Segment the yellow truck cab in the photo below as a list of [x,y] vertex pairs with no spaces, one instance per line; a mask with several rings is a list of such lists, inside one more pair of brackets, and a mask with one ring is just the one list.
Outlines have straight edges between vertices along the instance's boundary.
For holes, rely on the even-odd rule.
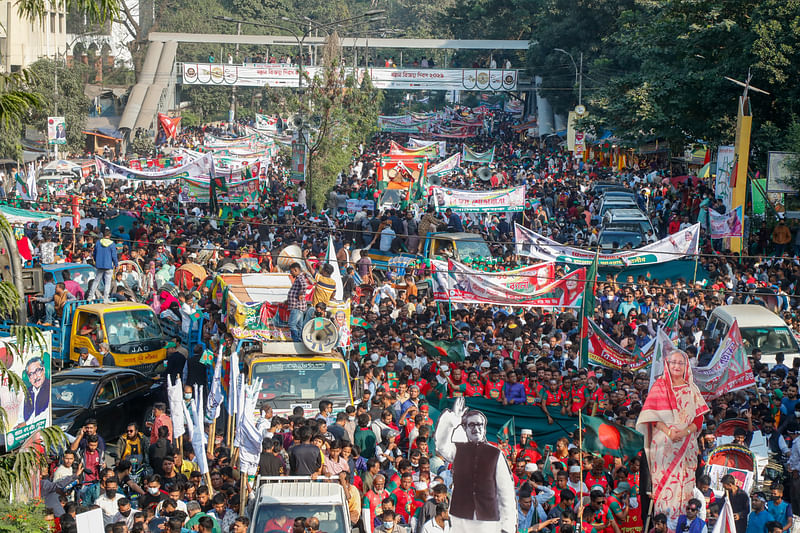
[[318,410],[319,401],[325,399],[332,401],[334,413],[344,410],[346,406],[353,404],[353,396],[347,364],[336,352],[323,354],[312,351],[302,343],[284,342],[263,342],[260,352],[254,352],[244,356],[250,379],[261,378],[263,383],[258,399],[258,408],[271,406],[275,415],[288,417],[296,406],[303,407],[304,416],[313,416]]
[[158,318],[150,307],[144,304],[128,302],[118,303],[98,303],[81,305],[75,308],[70,330],[69,360],[77,362],[81,348],[85,348],[102,363],[99,347],[101,342],[108,342],[116,366],[134,368],[150,374],[161,366],[166,357],[166,346],[167,340],[164,336]]

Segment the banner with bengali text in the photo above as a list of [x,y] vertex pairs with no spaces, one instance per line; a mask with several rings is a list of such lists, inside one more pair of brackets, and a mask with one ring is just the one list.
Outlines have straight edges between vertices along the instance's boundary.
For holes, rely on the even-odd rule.
[[437,211],[443,211],[447,209],[451,209],[456,212],[514,212],[523,210],[525,203],[525,186],[485,191],[458,190],[437,186],[432,186],[431,191]]
[[[599,253],[599,267],[621,267],[661,263],[675,260],[690,255],[696,255],[699,243],[700,223],[695,225],[640,248],[616,253]],[[517,254],[528,257],[532,257],[545,261],[552,261],[577,265],[590,265],[596,256],[594,251],[566,246],[515,223],[515,241]]]
[[451,260],[445,261],[431,260],[434,270],[432,277],[434,300],[452,303],[475,304],[490,304],[508,306],[541,307],[561,308],[566,307],[580,307],[585,286],[586,271],[582,268],[537,289],[532,290],[529,284],[522,287],[514,283],[497,283],[492,280],[491,275],[473,270],[465,265]]

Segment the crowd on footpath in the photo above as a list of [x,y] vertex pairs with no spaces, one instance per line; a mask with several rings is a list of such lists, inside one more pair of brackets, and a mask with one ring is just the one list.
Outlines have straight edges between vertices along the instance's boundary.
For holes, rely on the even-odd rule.
[[[269,407],[261,411],[266,424],[258,474],[324,477],[344,487],[351,524],[369,533],[429,533],[451,530],[448,512],[453,485],[452,471],[435,444],[436,414],[427,399],[435,385],[445,386],[447,398],[478,396],[507,405],[523,404],[550,415],[576,416],[580,411],[633,428],[649,393],[650,373],[579,365],[580,327],[576,310],[511,309],[490,305],[471,305],[446,313],[414,287],[424,268],[396,280],[378,273],[366,254],[351,262],[354,251],[369,247],[417,251],[428,231],[465,231],[483,235],[504,269],[526,264],[513,248],[513,223],[521,224],[564,244],[588,248],[597,239],[598,227],[591,222],[600,205],[591,184],[611,178],[636,192],[641,208],[651,216],[657,240],[699,221],[705,229],[709,209],[722,210],[708,181],[670,182],[665,161],[645,157],[618,171],[599,161],[578,162],[565,151],[523,138],[511,127],[519,120],[497,111],[493,133],[467,140],[477,152],[495,145],[492,183],[479,179],[477,164],[442,180],[445,186],[474,190],[525,184],[531,207],[513,215],[440,213],[424,204],[379,212],[368,207],[348,215],[347,199],[376,200],[379,190],[375,164],[398,134],[377,134],[339,177],[322,213],[311,212],[305,187],[291,183],[286,167],[275,161],[263,170],[264,186],[257,201],[210,213],[207,205],[180,204],[177,185],[143,183],[135,190],[124,184],[87,180],[82,187],[81,216],[99,219],[97,227],[26,228],[35,261],[91,263],[106,280],[104,298],[126,299],[146,287],[167,286],[179,266],[196,261],[212,273],[231,263],[234,272],[277,270],[277,254],[289,243],[301,246],[309,275],[295,268],[288,306],[298,320],[324,315],[331,296],[329,271],[318,267],[332,234],[342,270],[345,296],[362,325],[352,327],[352,345],[366,343],[367,352],[349,351],[349,375],[364,379],[364,394],[340,413],[332,413],[332,402],[320,401],[316,415],[273,416]],[[200,475],[191,445],[176,443],[166,405],[158,403],[151,428],[130,424],[113,447],[99,436],[96,421],[91,420],[42,475],[42,496],[62,532],[77,532],[75,515],[86,508],[101,508],[107,532],[244,533],[249,526],[247,509],[240,509],[240,473],[221,432],[216,434],[208,456],[210,478]],[[598,283],[595,322],[624,349],[646,346],[675,305],[680,307],[676,343],[694,366],[703,366],[717,350],[716,341],[703,334],[709,315],[717,306],[747,302],[759,288],[770,288],[777,297],[777,310],[794,331],[799,331],[796,296],[800,290],[800,240],[781,219],[774,232],[761,232],[741,257],[704,237],[698,263],[710,274],[705,283],[695,282],[690,272],[672,279],[614,276]],[[722,480],[736,517],[737,533],[800,531],[800,399],[797,394],[800,359],[786,360],[780,352],[771,368],[761,363],[762,352],[756,348],[748,355],[758,386],[714,399],[701,422],[695,497],[687,500],[679,524],[684,532],[711,532],[722,507],[703,468],[716,443],[715,429],[728,419],[745,418],[748,430],[736,432],[736,442],[748,443],[756,430],[765,435],[772,458],[785,471],[766,492],[745,493],[733,477]],[[640,487],[641,455],[622,459],[578,449],[577,435],[565,433],[548,455],[530,430],[522,429],[518,439],[499,443],[514,480],[518,531],[619,533],[631,513],[645,515]],[[202,337],[211,346],[225,345],[230,351],[232,341],[206,280],[197,279],[168,303],[156,298],[148,302],[161,317],[187,328],[195,311],[208,313]],[[192,384],[207,386],[206,365],[178,343],[169,350],[166,373],[185,378],[187,402],[194,401]],[[97,296],[94,283],[85,295],[79,283],[46,281],[40,322],[57,322],[68,299]],[[455,363],[424,349],[416,339],[463,341],[467,358]],[[282,516],[269,523],[265,531],[319,531],[318,517]],[[21,207],[68,213],[68,203],[11,201]],[[202,144],[203,128],[185,131],[176,144],[190,148]],[[108,227],[103,222],[123,212],[136,217],[132,228]],[[657,513],[648,520],[652,531],[666,531],[667,517]],[[144,275],[113,269],[124,259],[138,263]],[[93,366],[109,362],[81,360]],[[311,301],[301,295],[311,288]]]

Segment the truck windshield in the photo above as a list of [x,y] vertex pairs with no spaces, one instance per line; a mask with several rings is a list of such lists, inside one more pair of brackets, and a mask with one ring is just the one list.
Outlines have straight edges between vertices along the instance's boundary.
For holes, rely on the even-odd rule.
[[482,240],[480,236],[476,235],[474,239],[468,239],[456,241],[457,250],[460,261],[473,260],[480,258],[490,258],[492,254],[486,242]]
[[159,324],[152,310],[148,309],[138,309],[110,312],[104,315],[104,319],[109,345],[121,345],[132,342],[138,342],[161,338],[163,335]]
[[343,362],[329,361],[268,361],[258,362],[253,365],[253,378],[259,378],[263,379],[262,392],[259,396],[259,400],[303,400],[307,403],[319,399],[350,399],[350,394]]
[[751,327],[749,328],[741,328],[741,336],[748,353],[752,353],[753,348],[760,348],[763,354],[776,354],[777,352],[792,353],[796,353],[800,350],[793,336],[787,327],[773,327],[769,328]]
[[342,505],[338,506],[322,504],[281,504],[279,505],[260,505],[255,514],[255,528],[251,529],[254,533],[280,533],[290,530],[295,518],[304,517],[302,518],[315,517],[321,522],[319,530],[328,533],[349,533],[349,528],[345,529],[345,519]]

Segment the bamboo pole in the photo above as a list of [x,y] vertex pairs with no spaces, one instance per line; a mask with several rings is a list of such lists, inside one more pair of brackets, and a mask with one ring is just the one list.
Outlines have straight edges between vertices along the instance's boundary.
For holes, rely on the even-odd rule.
[[213,456],[216,430],[216,417],[212,422],[209,431],[209,435],[207,449],[207,455]]
[[206,484],[208,488],[209,492],[209,496],[212,497],[214,496],[214,490],[212,486],[211,480],[210,473],[208,470],[205,475]]
[[240,507],[239,512],[240,516],[244,516],[247,500],[248,476],[245,472],[240,469]]

